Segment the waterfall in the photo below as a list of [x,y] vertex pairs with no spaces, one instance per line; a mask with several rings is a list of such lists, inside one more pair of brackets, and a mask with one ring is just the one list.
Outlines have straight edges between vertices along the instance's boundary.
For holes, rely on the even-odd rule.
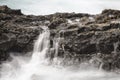
[[[33,52],[31,57],[19,56],[13,56],[13,60],[9,62],[6,62],[1,65],[0,75],[0,80],[107,80],[118,80],[120,79],[119,74],[112,73],[108,73],[101,70],[97,70],[93,68],[87,69],[84,65],[80,64],[80,65],[76,67],[75,65],[65,67],[65,66],[60,67],[62,66],[60,64],[56,66],[55,66],[56,64],[54,63],[59,63],[59,61],[62,62],[62,59],[59,59],[58,56],[58,52],[60,37],[53,40],[54,41],[53,44],[54,56],[53,61],[50,65],[50,59],[45,56],[50,55],[51,55],[50,41],[49,36],[50,38],[50,33],[48,28],[45,28],[42,33],[38,36],[38,38],[35,42]],[[70,61],[66,61],[67,64]],[[83,67],[82,69],[80,68],[81,66]],[[91,66],[86,66],[89,67]]]
[[43,33],[39,35],[39,36],[37,40],[34,45],[33,55],[32,56],[32,60],[35,60],[33,59],[40,61],[37,59],[44,60],[45,57],[48,52],[49,54],[50,43],[49,45],[50,41],[49,43],[49,38],[50,34],[49,29],[44,29]]

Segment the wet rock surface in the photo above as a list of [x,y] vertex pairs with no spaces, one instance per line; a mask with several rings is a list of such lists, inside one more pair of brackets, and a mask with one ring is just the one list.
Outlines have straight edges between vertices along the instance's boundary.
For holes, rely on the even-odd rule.
[[[79,62],[90,60],[95,57],[97,58],[96,59],[100,59],[99,63],[103,62],[102,63],[102,68],[106,69],[107,70],[113,70],[120,69],[120,15],[120,11],[108,9],[103,11],[101,14],[93,15],[78,13],[79,14],[73,13],[57,13],[49,15],[39,16],[27,15],[23,15],[20,10],[15,10],[11,9],[6,6],[0,6],[0,61],[4,61],[4,60],[8,59],[9,55],[10,52],[14,52],[21,53],[31,52],[33,49],[33,44],[42,30],[41,26],[45,26],[44,27],[48,26],[50,30],[51,34],[50,38],[51,42],[56,38],[60,37],[59,50],[58,56],[61,57],[67,57],[77,59],[79,60]],[[100,53],[100,55],[97,54]],[[52,47],[52,42],[51,45]]]

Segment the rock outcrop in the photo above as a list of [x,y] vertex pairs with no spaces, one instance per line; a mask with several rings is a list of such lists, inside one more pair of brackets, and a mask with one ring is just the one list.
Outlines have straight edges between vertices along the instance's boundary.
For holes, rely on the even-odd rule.
[[[102,67],[107,70],[116,69],[120,69],[120,15],[120,11],[119,10],[115,10],[107,9],[109,10],[104,10],[101,14],[93,15],[78,13],[79,14],[73,13],[57,13],[49,15],[42,16],[24,15],[22,14],[20,10],[13,10],[9,8],[6,6],[0,6],[0,61],[4,61],[5,60],[9,57],[9,53],[12,52],[24,53],[29,52],[34,49],[33,48],[33,44],[39,34],[42,30],[41,26],[45,26],[44,27],[48,26],[50,30],[51,34],[51,41],[55,38],[61,37],[62,38],[60,44],[58,56],[61,57],[67,57],[77,59],[81,62],[84,60],[84,61],[92,59],[95,56],[101,59],[102,63]],[[100,52],[100,55],[96,54]]]

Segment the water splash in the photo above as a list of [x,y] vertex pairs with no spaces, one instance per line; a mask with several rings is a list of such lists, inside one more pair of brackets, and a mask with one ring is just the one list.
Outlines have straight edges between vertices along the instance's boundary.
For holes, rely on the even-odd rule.
[[[0,71],[0,80],[119,80],[120,78],[118,74],[112,73],[108,73],[101,70],[98,70],[94,68],[92,68],[88,65],[84,63],[79,65],[80,66],[73,66],[75,65],[65,67],[60,65],[59,62],[61,63],[63,59],[60,59],[56,57],[58,56],[59,40],[60,38],[55,39],[53,48],[54,48],[55,52],[54,50],[55,54],[54,57],[52,61],[54,62],[50,63],[50,59],[45,56],[50,54],[50,45],[49,38],[50,34],[49,29],[44,29],[43,33],[41,33],[35,43],[32,57],[14,56],[13,55],[13,60],[9,62],[4,63],[0,66],[2,67]],[[67,64],[70,61],[66,61]],[[59,64],[54,64],[57,63]]]

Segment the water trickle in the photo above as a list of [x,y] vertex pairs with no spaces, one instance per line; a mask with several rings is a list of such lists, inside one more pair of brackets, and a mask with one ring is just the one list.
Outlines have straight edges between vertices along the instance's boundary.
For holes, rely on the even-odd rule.
[[113,53],[118,53],[117,49],[119,45],[120,42],[119,41],[113,44],[114,45],[114,49]]

